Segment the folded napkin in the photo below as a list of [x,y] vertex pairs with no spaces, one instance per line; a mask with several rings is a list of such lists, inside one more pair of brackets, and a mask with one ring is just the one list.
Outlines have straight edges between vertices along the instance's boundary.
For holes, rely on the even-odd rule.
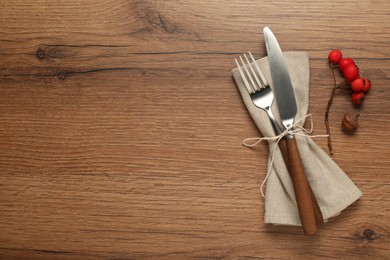
[[[334,216],[338,215],[343,210],[358,199],[363,194],[336,163],[308,136],[296,135],[296,139],[304,168],[304,170],[321,210],[325,221]],[[288,172],[279,148],[275,142],[269,142],[269,176],[267,180],[265,194],[265,223],[292,225],[301,225],[294,192],[293,185]],[[297,123],[302,126],[304,124],[308,109],[309,101],[309,91],[310,73],[309,58],[307,52],[285,52],[284,54],[289,70],[291,80],[295,91],[298,108],[298,112],[295,118],[295,122],[300,119],[302,119]],[[272,126],[265,112],[254,105],[248,93],[237,68],[232,70],[235,81],[244,102],[255,123],[263,135],[268,137],[275,136]],[[272,89],[273,85],[267,57],[265,57],[256,61],[269,82]],[[277,118],[279,114],[275,99],[272,110]],[[272,157],[274,161],[272,165],[270,163]],[[276,119],[281,122],[280,118]]]

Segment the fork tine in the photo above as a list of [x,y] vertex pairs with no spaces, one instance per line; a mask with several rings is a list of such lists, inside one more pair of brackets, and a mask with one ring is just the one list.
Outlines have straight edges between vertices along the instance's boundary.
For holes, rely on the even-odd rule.
[[256,92],[258,88],[257,88],[252,76],[247,67],[251,67],[250,64],[246,65],[241,56],[239,57],[241,61],[244,66],[243,66],[245,73],[246,71],[247,78],[249,78],[249,80],[252,85],[251,85],[254,92]]
[[[245,75],[242,69],[241,70],[241,66],[237,60],[236,58],[235,60],[236,64],[242,79],[244,82],[244,84],[247,89],[248,93],[252,94],[253,92],[252,88],[249,83],[246,76]],[[245,66],[245,64],[242,65]]]
[[254,81],[253,83],[254,85],[255,91],[260,90],[263,86],[256,74],[256,73],[253,68],[253,67],[246,54],[244,52],[244,56],[247,62],[248,68],[249,66],[251,73],[252,71],[251,75],[250,73],[251,77],[253,77],[257,84],[254,84]]
[[269,84],[261,69],[259,67],[256,61],[251,53],[252,52],[248,52],[255,66],[256,70],[258,73],[260,77],[260,79],[262,82],[262,86],[268,86]]

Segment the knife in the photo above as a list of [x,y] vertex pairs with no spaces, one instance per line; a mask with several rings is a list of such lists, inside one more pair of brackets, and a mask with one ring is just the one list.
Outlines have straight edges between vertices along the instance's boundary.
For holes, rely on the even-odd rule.
[[[275,36],[269,28],[265,27],[263,31],[268,57],[269,65],[273,82],[274,90],[276,99],[283,125],[286,129],[292,127],[294,123],[294,118],[297,113],[297,107],[294,90],[292,85],[287,66],[284,56]],[[294,188],[299,214],[304,232],[308,235],[314,235],[317,229],[312,197],[310,193],[310,186],[304,172],[303,165],[300,156],[296,141],[292,129],[286,134],[288,155],[288,162],[290,173]]]

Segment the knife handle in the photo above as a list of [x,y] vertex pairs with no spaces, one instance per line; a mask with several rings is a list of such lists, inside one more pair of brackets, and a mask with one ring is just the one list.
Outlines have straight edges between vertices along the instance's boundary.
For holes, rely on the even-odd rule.
[[304,173],[304,170],[295,138],[291,135],[287,135],[286,138],[287,138],[288,162],[290,173],[294,188],[300,218],[304,232],[308,235],[314,235],[316,232],[316,220],[313,205],[312,197],[310,193],[310,186],[306,177]]
[[[314,212],[316,223],[318,225],[322,225],[324,222],[322,213],[317,200],[310,185],[309,183],[309,185],[310,195],[312,200]],[[284,160],[291,177],[291,173],[289,163],[288,153],[287,142],[286,138],[282,138],[279,142],[278,144],[282,154]]]

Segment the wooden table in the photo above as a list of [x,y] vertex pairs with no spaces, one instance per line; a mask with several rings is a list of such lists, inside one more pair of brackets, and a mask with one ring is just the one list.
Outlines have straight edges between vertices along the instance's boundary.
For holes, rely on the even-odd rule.
[[[389,0],[331,1],[173,1],[101,1],[52,0],[22,1],[2,0],[0,4],[0,100],[0,259],[252,259],[389,259],[389,194],[390,136],[389,132],[390,18],[390,4]],[[330,120],[334,152],[332,157],[364,193],[361,199],[321,227],[315,237],[304,236],[300,227],[273,226],[264,224],[264,201],[258,189],[267,171],[268,144],[261,144],[252,150],[243,146],[241,141],[248,137],[260,136],[243,103],[231,75],[235,57],[250,49],[258,58],[266,55],[262,32],[263,26],[271,26],[285,51],[307,51],[310,56],[311,74],[310,107],[315,127],[314,134],[325,134],[324,113],[334,83],[326,56],[333,47],[342,50],[345,56],[354,58],[362,75],[372,80],[372,89],[361,107],[353,107],[348,93],[338,91],[331,109]],[[355,134],[349,135],[342,131],[340,125],[343,114],[350,111],[360,112],[359,127]],[[324,137],[315,141],[327,152],[327,143]]]

